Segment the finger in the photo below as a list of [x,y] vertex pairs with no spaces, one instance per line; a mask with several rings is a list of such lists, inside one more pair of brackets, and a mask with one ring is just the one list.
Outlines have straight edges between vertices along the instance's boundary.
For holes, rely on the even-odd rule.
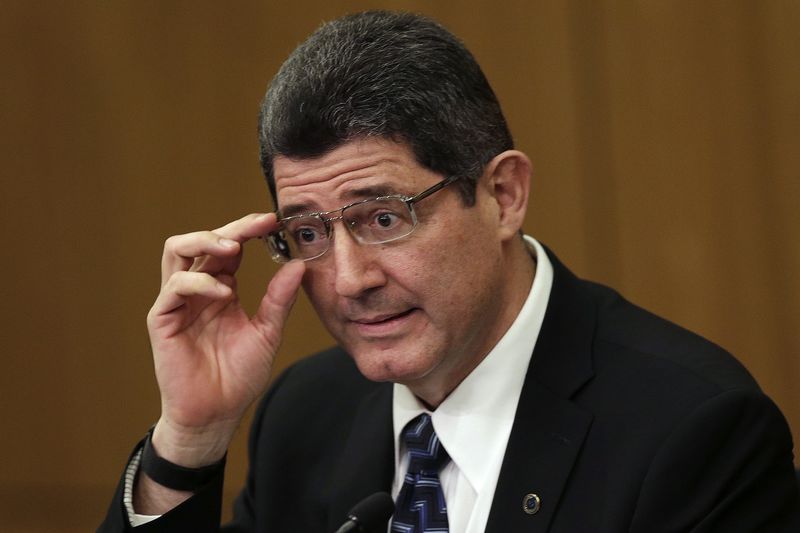
[[162,288],[175,272],[189,270],[197,259],[207,256],[227,258],[236,256],[240,250],[240,244],[236,241],[222,237],[210,231],[200,231],[169,237],[165,242],[162,260]]
[[205,298],[211,301],[220,300],[230,297],[233,292],[231,287],[206,273],[179,271],[172,275],[159,294],[148,316],[148,322],[155,327],[160,327],[163,318],[186,305],[191,299]]
[[[273,212],[265,214],[252,214],[212,231],[215,235],[219,235],[223,242],[237,242],[242,243],[253,238],[262,238],[268,233],[278,228],[277,218]],[[238,254],[228,257],[206,255],[195,260],[190,270],[208,272],[215,275],[220,274],[234,275],[238,269],[242,258],[243,250],[240,245]]]
[[214,276],[217,281],[226,285],[236,292],[237,286],[237,282],[236,278],[232,275],[222,274]]
[[305,269],[305,262],[294,260],[282,266],[272,279],[255,315],[254,322],[261,327],[265,335],[274,339],[276,346],[279,341],[281,332],[290,311],[296,299]]
[[162,285],[175,272],[181,270],[200,270],[213,273],[224,270],[232,274],[238,267],[238,262],[235,261],[228,265],[228,260],[237,256],[241,251],[241,244],[254,237],[260,237],[277,228],[275,213],[253,213],[212,231],[200,231],[171,237],[166,241],[162,258]]
[[234,221],[212,231],[224,238],[231,239],[241,243],[253,238],[262,236],[278,228],[277,219],[275,213],[253,213]]

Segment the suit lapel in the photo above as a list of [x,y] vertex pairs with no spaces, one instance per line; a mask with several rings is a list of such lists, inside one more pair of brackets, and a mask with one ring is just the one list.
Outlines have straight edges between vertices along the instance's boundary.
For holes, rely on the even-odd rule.
[[[544,532],[548,530],[571,471],[592,421],[590,414],[574,405],[570,398],[593,376],[591,350],[596,318],[596,306],[579,281],[548,251],[554,270],[554,280],[545,317],[526,378],[500,474],[485,533]],[[533,514],[525,513],[522,500],[533,493],[541,502],[538,511]]]
[[375,492],[390,492],[394,471],[394,450],[392,424],[392,385],[388,383],[380,383],[374,391],[364,397],[355,415],[345,447],[337,462],[330,488],[331,495],[331,507],[329,515],[329,531],[335,531],[346,518],[348,512],[354,505]]

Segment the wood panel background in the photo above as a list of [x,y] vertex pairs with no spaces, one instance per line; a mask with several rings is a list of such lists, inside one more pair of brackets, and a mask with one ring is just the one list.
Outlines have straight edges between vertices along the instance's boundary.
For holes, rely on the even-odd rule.
[[[551,246],[580,275],[613,285],[633,300],[716,341],[738,355],[787,415],[797,440],[800,435],[800,276],[800,3],[793,1],[522,1],[271,1],[3,2],[0,30],[2,77],[0,87],[2,266],[2,459],[0,463],[0,516],[5,532],[89,531],[99,522],[131,446],[158,416],[158,401],[143,318],[158,289],[158,266],[162,241],[171,234],[212,227],[270,204],[257,164],[256,113],[264,88],[287,53],[321,22],[349,11],[378,7],[421,11],[435,16],[466,41],[484,67],[503,104],[518,144],[535,162],[535,181],[527,230]],[[290,320],[280,364],[331,343],[302,300]],[[248,246],[240,287],[251,310],[274,269],[257,243]],[[245,467],[243,430],[232,451],[228,479],[228,499],[242,482]]]

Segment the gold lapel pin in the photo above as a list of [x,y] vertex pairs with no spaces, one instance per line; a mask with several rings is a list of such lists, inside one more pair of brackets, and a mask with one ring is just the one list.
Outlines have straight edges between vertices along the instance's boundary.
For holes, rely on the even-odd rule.
[[522,506],[523,511],[527,514],[532,515],[536,514],[540,510],[541,504],[541,500],[539,496],[535,493],[531,493],[526,495],[523,499]]

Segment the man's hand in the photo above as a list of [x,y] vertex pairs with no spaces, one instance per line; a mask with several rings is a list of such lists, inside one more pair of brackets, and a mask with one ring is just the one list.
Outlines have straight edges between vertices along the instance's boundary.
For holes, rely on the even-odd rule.
[[256,313],[251,319],[241,307],[237,296],[235,274],[242,259],[242,243],[263,235],[276,227],[275,214],[253,214],[211,231],[203,231],[171,237],[166,241],[163,254],[161,290],[147,318],[163,412],[153,435],[153,444],[159,455],[181,466],[196,467],[215,462],[223,456],[246,409],[264,390],[270,377],[274,357],[281,340],[284,323],[296,296],[305,268],[302,262],[294,261],[283,266],[271,281]]

